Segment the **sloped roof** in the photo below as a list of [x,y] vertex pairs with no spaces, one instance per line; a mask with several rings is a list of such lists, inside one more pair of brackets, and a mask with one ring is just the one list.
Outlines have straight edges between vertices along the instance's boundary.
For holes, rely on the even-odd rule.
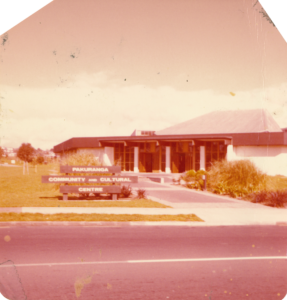
[[167,128],[156,132],[156,135],[198,134],[209,134],[244,133],[273,132],[283,132],[269,112],[263,109],[255,109],[253,110],[220,111],[215,111],[179,124]]

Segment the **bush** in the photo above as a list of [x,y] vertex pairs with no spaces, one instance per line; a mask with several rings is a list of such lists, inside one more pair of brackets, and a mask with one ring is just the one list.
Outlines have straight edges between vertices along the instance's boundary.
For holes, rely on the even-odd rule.
[[193,189],[198,189],[203,190],[204,184],[204,180],[203,182],[202,176],[207,174],[207,172],[203,170],[198,170],[197,172],[194,170],[190,170],[185,173],[185,174],[181,176],[181,179],[185,181],[186,183],[186,187]]
[[268,196],[268,192],[264,190],[257,192],[249,194],[248,196],[247,194],[247,198],[251,199],[251,202],[256,203],[265,203],[267,200]]
[[137,198],[140,199],[146,199],[146,190],[142,189],[138,189],[137,192]]
[[270,191],[268,194],[267,202],[266,205],[273,207],[284,208],[287,203],[287,190],[278,190],[276,191]]
[[178,179],[172,178],[172,182],[175,184],[179,185],[180,184],[181,176],[180,177],[176,178]]
[[218,161],[213,164],[208,174],[208,179],[207,183],[209,188],[214,192],[220,194],[227,194],[233,197],[244,196],[251,193],[258,192],[265,189],[266,185],[266,175],[255,166],[254,163],[248,160],[230,161],[222,160],[224,161]]
[[44,163],[44,157],[42,156],[38,156],[36,160],[37,163],[40,164]]
[[64,156],[60,159],[60,164],[63,165],[71,165],[92,166],[100,166],[101,164],[98,159],[98,158],[93,155],[92,153],[88,152],[79,152],[81,153],[68,154]]
[[253,193],[247,196],[253,203],[259,203],[264,204],[268,206],[275,207],[285,207],[285,204],[287,204],[287,190],[285,189],[286,190],[267,191],[263,190],[255,193]]
[[132,193],[132,189],[129,184],[128,186],[123,185],[121,188],[121,192],[120,197],[128,198]]

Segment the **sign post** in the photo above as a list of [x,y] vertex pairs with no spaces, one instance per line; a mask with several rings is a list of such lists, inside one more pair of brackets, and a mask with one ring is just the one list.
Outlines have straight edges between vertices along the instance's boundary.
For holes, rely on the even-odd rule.
[[[60,186],[60,192],[63,193],[63,200],[68,200],[68,193],[89,194],[89,193],[100,194],[107,193],[112,195],[112,200],[117,200],[118,196],[121,192],[121,186],[115,184],[130,183],[138,183],[138,176],[127,176],[115,175],[121,172],[120,166],[106,166],[102,167],[96,166],[60,166],[60,172],[66,175],[48,175],[42,176],[42,183],[63,183],[66,185]],[[74,175],[68,175],[71,174],[76,174],[78,173],[82,173],[105,174],[103,175],[94,175],[90,176]],[[98,184],[93,186],[89,185],[69,186],[68,183],[89,184]],[[107,174],[113,174],[111,175],[105,175]]]

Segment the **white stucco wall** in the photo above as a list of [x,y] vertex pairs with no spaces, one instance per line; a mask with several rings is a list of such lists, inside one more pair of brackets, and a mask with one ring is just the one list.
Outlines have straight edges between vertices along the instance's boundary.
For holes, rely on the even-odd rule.
[[227,148],[227,160],[232,161],[232,160],[249,159],[256,164],[256,166],[269,175],[282,175],[287,176],[287,146],[235,146],[229,145]]

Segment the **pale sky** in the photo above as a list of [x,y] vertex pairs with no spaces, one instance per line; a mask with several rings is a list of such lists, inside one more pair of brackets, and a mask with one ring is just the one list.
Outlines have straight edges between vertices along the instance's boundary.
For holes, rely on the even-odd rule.
[[287,44],[276,28],[267,22],[259,12],[260,4],[253,7],[256,0],[176,0],[123,0],[119,1],[101,0],[55,0],[1,36],[0,55],[0,97],[1,109],[0,146],[18,147],[23,143],[29,142],[36,148],[48,149],[72,137],[130,135],[134,129],[158,130],[215,110],[267,108],[281,127],[287,127]]

